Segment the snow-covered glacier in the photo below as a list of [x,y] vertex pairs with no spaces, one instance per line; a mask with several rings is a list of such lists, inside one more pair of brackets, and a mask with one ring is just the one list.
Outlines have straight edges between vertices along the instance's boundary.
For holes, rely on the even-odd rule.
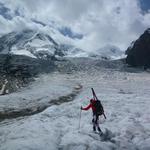
[[[73,92],[75,88],[81,89],[71,101],[51,105],[41,112],[28,116],[20,116],[20,117],[1,120],[0,125],[0,150],[26,150],[30,149],[35,150],[71,150],[76,149],[85,150],[89,149],[96,150],[115,150],[113,149],[122,150],[146,150],[150,149],[150,111],[149,107],[150,103],[149,98],[150,89],[149,88],[150,80],[148,72],[126,72],[109,69],[102,69],[99,71],[88,72],[82,71],[71,74],[57,73],[57,72],[50,74],[40,76],[33,84],[13,94],[2,96],[0,98],[1,108],[1,112],[7,112],[7,109],[10,109],[16,106],[16,109],[20,109],[29,106],[38,104],[43,105],[52,100],[56,100],[63,95],[67,95]],[[92,111],[82,111],[81,116],[80,129],[79,126],[80,106],[86,106],[89,102],[89,100],[92,96],[90,87],[93,87],[104,107],[107,118],[106,121],[101,115],[100,120],[100,126],[105,136],[102,138],[98,135],[92,132]]]

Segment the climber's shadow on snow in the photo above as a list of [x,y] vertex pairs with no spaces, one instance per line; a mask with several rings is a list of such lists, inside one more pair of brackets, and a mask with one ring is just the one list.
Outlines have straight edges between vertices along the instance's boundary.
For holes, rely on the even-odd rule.
[[101,141],[109,141],[114,143],[115,141],[113,139],[115,136],[116,135],[109,130],[110,129],[104,128],[106,129],[102,132],[104,133],[100,135],[100,136]]
[[86,135],[94,139],[95,140],[99,140],[103,142],[107,142],[108,141],[112,143],[115,143],[114,136],[115,138],[115,134],[110,131],[110,130],[106,128],[104,129],[102,134],[100,134],[97,132],[89,132],[89,133],[81,131],[79,133]]

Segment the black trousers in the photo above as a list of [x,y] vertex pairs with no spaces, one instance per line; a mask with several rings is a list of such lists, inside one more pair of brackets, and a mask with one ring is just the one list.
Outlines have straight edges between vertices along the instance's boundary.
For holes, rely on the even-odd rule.
[[96,131],[96,127],[98,131],[102,131],[101,130],[99,126],[99,115],[97,113],[93,113],[93,117],[92,121],[93,125],[93,130]]

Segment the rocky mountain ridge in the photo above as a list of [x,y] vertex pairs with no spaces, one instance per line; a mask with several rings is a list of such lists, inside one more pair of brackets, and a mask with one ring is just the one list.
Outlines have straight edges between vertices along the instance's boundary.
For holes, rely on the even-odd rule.
[[127,55],[126,62],[130,65],[134,67],[143,66],[144,66],[145,69],[150,67],[150,28],[148,29],[134,42],[132,42],[131,46],[127,49],[126,53]]

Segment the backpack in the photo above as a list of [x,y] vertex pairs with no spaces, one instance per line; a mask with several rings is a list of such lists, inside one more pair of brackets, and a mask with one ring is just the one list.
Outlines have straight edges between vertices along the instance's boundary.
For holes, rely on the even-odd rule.
[[98,100],[96,100],[93,105],[96,109],[96,113],[99,115],[102,115],[104,112],[103,107],[100,101]]

